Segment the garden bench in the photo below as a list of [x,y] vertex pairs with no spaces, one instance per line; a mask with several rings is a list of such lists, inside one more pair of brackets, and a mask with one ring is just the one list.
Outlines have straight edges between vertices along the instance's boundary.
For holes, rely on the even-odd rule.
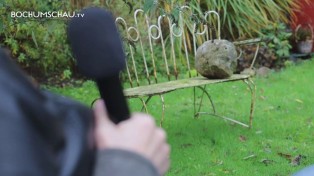
[[[224,79],[208,79],[197,74],[194,68],[194,60],[197,47],[207,40],[220,39],[220,18],[217,12],[213,11],[209,11],[204,14],[193,14],[189,7],[183,6],[180,10],[177,20],[170,18],[166,15],[162,15],[156,18],[152,18],[141,9],[136,10],[133,17],[127,22],[124,17],[116,17],[116,24],[124,41],[125,52],[127,56],[126,71],[123,78],[129,80],[130,88],[124,88],[125,97],[130,98],[139,98],[143,106],[142,109],[147,111],[147,105],[153,96],[157,95],[161,98],[162,106],[162,110],[161,125],[165,115],[165,103],[163,94],[176,90],[190,87],[194,89],[194,116],[198,116],[201,114],[208,114],[219,117],[237,124],[250,128],[252,127],[253,116],[255,100],[255,86],[249,75],[235,74],[228,78]],[[219,115],[216,111],[214,104],[209,94],[206,89],[206,86],[230,81],[242,81],[248,86],[251,96],[251,101],[249,109],[249,118],[247,123],[241,122],[237,120]],[[206,112],[200,112],[203,102],[203,97],[207,97],[211,102],[212,113]],[[196,88],[202,90],[202,95],[199,100],[200,102],[197,108],[195,93]],[[260,39],[237,42],[233,42],[236,45],[258,42]],[[202,18],[205,22],[201,24],[192,21],[192,17],[196,16]]]

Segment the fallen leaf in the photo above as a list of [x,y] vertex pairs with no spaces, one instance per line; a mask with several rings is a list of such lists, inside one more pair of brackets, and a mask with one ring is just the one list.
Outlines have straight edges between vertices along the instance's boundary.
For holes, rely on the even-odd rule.
[[313,119],[312,121],[312,117],[310,117],[306,119],[307,124],[308,123],[312,123]]
[[182,144],[181,147],[184,148],[190,147],[193,146],[192,144],[188,143],[186,144]]
[[261,95],[260,98],[261,100],[265,100],[266,98],[266,97]]
[[222,165],[223,163],[223,161],[222,160],[219,160],[215,161],[215,164],[218,165]]
[[296,166],[300,165],[302,157],[303,159],[304,157],[303,156],[299,154],[300,155],[298,155],[294,158],[291,160],[291,164],[294,166]]
[[272,153],[272,152],[271,148],[267,147],[265,149],[264,147],[264,152],[268,153]]
[[245,160],[256,157],[257,156],[253,154],[251,155],[250,155],[246,157],[243,158],[243,160]]
[[241,135],[240,135],[239,139],[241,142],[245,142],[247,139],[245,136]]
[[278,154],[277,152],[278,155],[288,160],[291,160],[292,159],[292,155],[279,152]]
[[261,162],[264,163],[267,167],[270,163],[271,165],[274,161],[275,160],[268,159],[262,159]]
[[261,134],[262,132],[263,131],[260,130],[256,131],[256,134]]
[[184,133],[180,132],[178,132],[174,134],[176,135],[174,136],[184,136]]
[[303,101],[299,99],[295,99],[296,102],[303,104]]

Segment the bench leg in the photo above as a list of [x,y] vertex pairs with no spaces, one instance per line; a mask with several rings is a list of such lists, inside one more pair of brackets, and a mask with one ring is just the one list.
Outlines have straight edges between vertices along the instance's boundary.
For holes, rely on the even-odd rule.
[[[145,112],[148,113],[148,110],[147,105],[151,99],[152,97],[153,96],[149,96],[144,102],[144,99],[140,97],[138,97],[140,100],[142,104],[141,112],[142,111],[145,109]],[[162,126],[165,116],[165,103],[164,98],[162,94],[159,95],[162,103],[162,115],[160,123],[160,126]]]
[[[194,87],[194,111],[195,117],[198,117],[200,115],[205,114],[221,118],[225,120],[230,121],[236,124],[240,125],[244,127],[251,128],[252,126],[254,110],[255,106],[255,102],[256,98],[255,99],[256,90],[256,86],[253,81],[253,80],[249,78],[244,80],[243,80],[249,88],[251,95],[250,111],[249,118],[249,124],[246,124],[239,121],[235,120],[234,119],[218,115],[217,115],[214,104],[210,96],[206,90],[206,86],[202,87],[198,86],[197,88],[199,88],[202,90],[202,94],[199,107],[198,106],[198,110],[196,113],[196,95],[195,91],[196,87]],[[213,111],[213,113],[205,112],[200,112],[201,106],[202,106],[203,96],[206,95],[209,99],[211,103]]]
[[247,85],[251,93],[251,103],[250,108],[249,123],[249,128],[252,128],[253,118],[254,111],[255,109],[256,93],[256,86],[253,81],[253,80],[249,78],[249,79],[244,80],[244,81]]
[[148,113],[147,105],[151,99],[152,97],[153,96],[149,96],[144,102],[143,98],[140,98],[139,96],[140,101],[141,99],[142,105],[141,111],[143,111],[145,108],[145,112]]
[[142,105],[141,111],[142,113],[144,109],[146,114],[147,112],[148,114],[148,111],[146,103],[143,98],[139,97],[137,98],[141,101]]
[[[215,107],[213,101],[211,97],[207,91],[206,88],[206,84],[204,87],[198,86],[193,88],[194,96],[194,117],[197,117],[195,118],[200,117],[198,116],[202,113],[200,112],[203,102],[203,98],[205,94],[207,97],[210,101],[212,107],[213,113],[213,114],[217,114],[216,113]],[[202,90],[202,93],[200,103],[197,111],[196,108],[196,88],[198,88]]]
[[165,112],[165,103],[164,98],[162,94],[160,94],[160,96],[162,104],[162,115],[160,123],[160,126],[161,128],[164,120]]

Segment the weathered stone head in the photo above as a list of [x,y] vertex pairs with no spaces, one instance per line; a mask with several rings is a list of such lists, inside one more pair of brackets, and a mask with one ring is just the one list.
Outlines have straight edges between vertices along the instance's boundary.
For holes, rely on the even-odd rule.
[[237,65],[237,52],[235,47],[234,44],[226,40],[212,40],[206,42],[200,46],[197,50],[196,54],[195,67],[198,72],[203,76],[208,78],[217,79],[227,78],[231,76],[235,70]]

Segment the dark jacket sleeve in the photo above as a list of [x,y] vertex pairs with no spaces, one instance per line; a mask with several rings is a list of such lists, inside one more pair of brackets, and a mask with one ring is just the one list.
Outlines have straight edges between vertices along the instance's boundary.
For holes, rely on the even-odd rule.
[[157,176],[159,175],[157,170],[152,164],[152,163],[145,158],[135,153],[123,150],[111,149],[105,149],[107,150],[98,151],[97,156],[96,164],[94,174],[94,176]]
[[49,93],[45,93],[34,86],[31,82],[17,66],[11,62],[11,59],[0,50],[0,147],[0,176],[81,176],[92,175],[94,157],[95,151],[88,135],[91,131],[93,113],[90,109],[78,103],[63,97]]
[[3,53],[0,48],[0,150],[0,176],[90,176],[92,172],[95,168],[95,176],[157,176],[158,174],[156,170],[150,162],[144,158],[134,153],[120,150],[106,150],[98,152],[96,167],[93,164],[95,153],[93,145],[88,145],[94,143],[91,139],[88,134],[91,134],[92,118],[92,111],[86,107],[66,98],[38,90],[27,78],[16,65],[11,62],[9,57]]

